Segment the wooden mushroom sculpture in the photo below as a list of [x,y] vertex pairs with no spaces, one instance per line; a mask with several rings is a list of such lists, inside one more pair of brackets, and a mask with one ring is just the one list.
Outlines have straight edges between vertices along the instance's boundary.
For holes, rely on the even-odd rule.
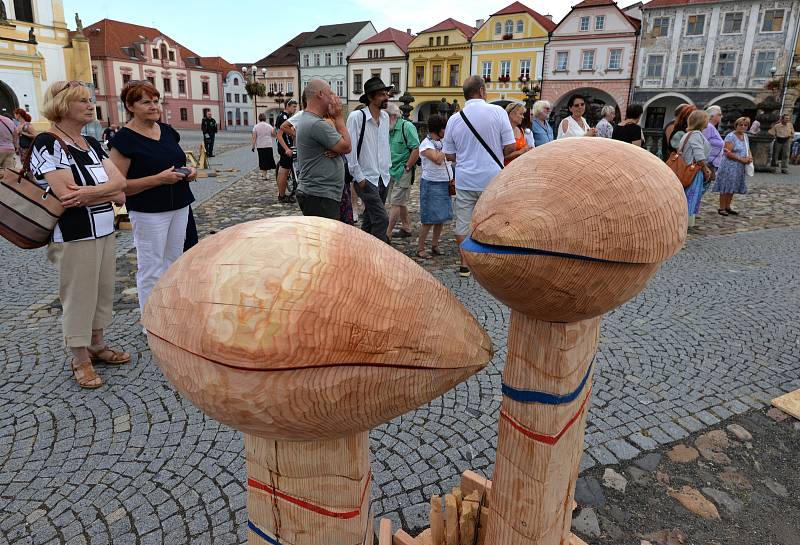
[[599,138],[573,138],[549,143],[518,158],[495,178],[479,200],[473,214],[471,236],[462,245],[476,280],[512,309],[500,415],[498,442],[486,542],[492,545],[552,545],[569,543],[573,494],[583,448],[586,411],[592,387],[593,362],[602,315],[639,293],[663,262],[682,248],[687,228],[687,207],[681,184],[663,162],[649,152],[625,143]]
[[360,545],[373,542],[369,509],[370,471],[367,430],[433,399],[484,367],[492,356],[489,337],[451,293],[413,261],[358,229],[323,218],[295,217],[264,220],[237,225],[202,241],[173,265],[154,287],[143,317],[153,355],[166,376],[184,396],[210,416],[244,432],[248,475],[249,542],[253,544],[312,545]]

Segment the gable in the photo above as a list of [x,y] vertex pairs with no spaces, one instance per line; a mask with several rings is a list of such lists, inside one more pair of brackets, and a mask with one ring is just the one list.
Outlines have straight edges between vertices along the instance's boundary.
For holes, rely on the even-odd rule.
[[[483,41],[487,41],[502,40],[505,33],[508,21],[511,21],[514,28],[513,38],[548,38],[548,31],[533,17],[527,13],[515,13],[513,14],[506,14],[492,15],[480,28],[473,39],[474,42]],[[517,32],[518,24],[521,20],[523,24],[523,31],[521,34]],[[496,34],[496,27],[499,22],[500,26],[501,32]]]
[[[553,36],[579,36],[583,35],[592,36],[597,36],[605,34],[622,33],[633,33],[636,29],[629,19],[614,5],[603,5],[589,8],[574,9],[561,21],[553,32]],[[584,17],[589,17],[589,31],[580,31],[581,19]],[[599,31],[595,30],[596,18],[599,16],[604,17],[604,29]]]

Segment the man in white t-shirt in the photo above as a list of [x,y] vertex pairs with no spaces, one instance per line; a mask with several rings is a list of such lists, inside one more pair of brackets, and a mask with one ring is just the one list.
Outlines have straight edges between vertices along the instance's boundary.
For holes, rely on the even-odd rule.
[[[447,123],[443,145],[443,150],[448,160],[456,162],[456,196],[454,206],[456,221],[455,233],[459,246],[469,234],[473,210],[478,199],[489,183],[502,168],[504,158],[515,151],[515,137],[506,111],[499,106],[487,104],[485,83],[481,76],[474,75],[467,78],[462,86],[466,103],[460,112],[451,116]],[[462,251],[459,275],[463,277],[471,276]],[[480,142],[478,135],[482,139],[486,146]]]

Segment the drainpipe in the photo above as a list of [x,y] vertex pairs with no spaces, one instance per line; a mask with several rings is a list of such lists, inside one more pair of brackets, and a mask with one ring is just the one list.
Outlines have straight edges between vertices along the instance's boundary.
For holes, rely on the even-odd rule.
[[552,30],[548,34],[548,39],[544,44],[542,53],[543,57],[542,68],[542,76],[540,85],[539,98],[540,100],[544,100],[544,89],[546,66],[546,50],[548,45],[552,38]]

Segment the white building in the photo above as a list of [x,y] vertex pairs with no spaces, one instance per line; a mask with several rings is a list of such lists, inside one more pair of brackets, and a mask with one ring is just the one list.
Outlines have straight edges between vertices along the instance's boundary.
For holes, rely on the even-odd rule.
[[301,89],[305,87],[310,80],[316,78],[322,79],[328,82],[333,90],[344,102],[348,99],[348,86],[347,59],[355,50],[359,43],[376,34],[376,30],[371,22],[366,21],[320,26],[305,40],[297,47],[300,60],[300,81]]
[[223,86],[225,117],[228,130],[235,131],[251,131],[253,126],[257,121],[255,118],[253,105],[245,87],[247,83],[247,77],[252,78],[251,74],[246,77],[241,71],[241,66],[230,65],[228,70],[224,72]]
[[754,116],[756,105],[766,93],[765,86],[773,79],[772,68],[778,79],[788,73],[797,38],[800,3],[796,0],[729,0],[725,1],[679,0],[653,0],[643,6],[642,36],[635,82],[634,100],[645,105],[645,128],[660,128],[673,117],[673,110],[681,103],[690,103],[702,108],[717,104],[722,108],[724,125],[741,115]]
[[361,42],[347,60],[348,82],[348,105],[351,110],[357,105],[360,97],[363,93],[363,84],[372,77],[379,77],[387,84],[393,85],[395,89],[395,95],[391,100],[397,101],[405,90],[405,84],[407,80],[408,46],[413,38],[410,31],[404,32],[391,27]]

